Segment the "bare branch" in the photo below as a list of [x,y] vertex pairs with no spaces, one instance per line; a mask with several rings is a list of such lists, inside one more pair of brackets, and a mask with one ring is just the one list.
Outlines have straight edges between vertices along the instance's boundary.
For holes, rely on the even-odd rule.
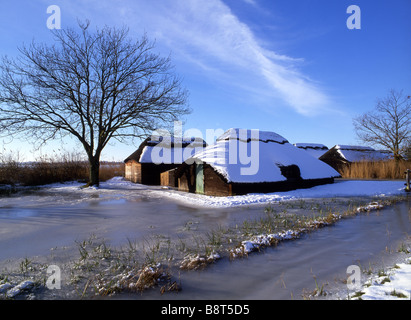
[[374,111],[365,114],[353,119],[353,122],[356,133],[360,140],[368,144],[382,146],[392,151],[396,159],[401,158],[406,149],[407,144],[410,139],[411,133],[411,101],[410,96],[404,95],[402,91],[398,92],[392,89],[386,97],[378,100]]
[[166,126],[189,112],[187,104],[187,91],[182,88],[181,80],[176,77],[168,57],[164,58],[153,52],[154,44],[144,35],[136,42],[128,38],[128,29],[105,28],[90,32],[90,22],[79,23],[80,33],[72,29],[53,30],[55,45],[49,45],[33,43],[19,48],[20,55],[13,59],[3,57],[0,66],[0,128],[12,135],[25,133],[44,142],[59,136],[70,135],[75,137],[82,143],[89,158],[90,164],[96,164],[103,149],[112,138],[121,141],[134,137],[140,137],[161,126]]

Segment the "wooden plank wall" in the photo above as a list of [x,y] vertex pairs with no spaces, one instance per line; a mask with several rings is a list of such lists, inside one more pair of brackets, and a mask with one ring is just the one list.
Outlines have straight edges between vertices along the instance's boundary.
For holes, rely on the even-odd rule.
[[141,168],[141,164],[135,161],[135,160],[131,160],[125,163],[125,179],[135,183],[142,183]]
[[[232,195],[231,188],[231,184],[229,184],[213,170],[213,168],[206,164],[205,164],[203,168],[204,172],[204,194],[212,196],[227,196]],[[186,167],[178,179],[178,190],[182,191],[196,193],[196,179],[195,164]]]
[[160,176],[160,184],[163,186],[173,187],[177,187],[177,183],[176,179],[175,174],[176,169],[172,169],[161,173]]

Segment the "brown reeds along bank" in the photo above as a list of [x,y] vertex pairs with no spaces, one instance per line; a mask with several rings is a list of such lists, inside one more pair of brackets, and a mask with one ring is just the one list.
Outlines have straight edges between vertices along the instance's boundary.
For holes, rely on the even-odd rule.
[[[0,163],[0,184],[7,185],[38,186],[53,183],[60,183],[70,181],[75,181],[86,182],[89,174],[89,167],[88,162],[80,159],[67,156],[63,156],[58,159],[53,159],[44,157],[36,161],[30,162],[21,162],[11,156],[6,156],[2,155]],[[100,180],[105,181],[115,176],[124,176],[124,163],[120,162],[101,162],[100,167]]]
[[364,161],[354,162],[342,167],[340,171],[342,178],[357,179],[405,179],[405,173],[404,173],[407,169],[411,169],[411,161],[401,160],[397,161],[393,160],[389,160],[387,161]]

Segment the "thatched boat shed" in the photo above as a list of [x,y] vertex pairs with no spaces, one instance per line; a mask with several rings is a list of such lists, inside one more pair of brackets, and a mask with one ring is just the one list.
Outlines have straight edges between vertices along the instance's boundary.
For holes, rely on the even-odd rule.
[[228,196],[252,193],[264,193],[290,190],[300,188],[306,188],[321,184],[332,183],[335,177],[341,176],[333,168],[313,157],[306,152],[292,145],[283,137],[273,132],[264,132],[256,130],[230,129],[217,139],[215,144],[207,147],[195,155],[176,170],[179,190],[215,196]]
[[370,147],[365,146],[347,145],[336,145],[328,151],[322,155],[319,159],[332,167],[336,170],[339,171],[348,165],[353,162],[368,161],[375,161],[388,160],[390,157],[390,153],[378,151]]
[[330,149],[326,146],[322,144],[310,143],[295,143],[294,146],[296,146],[296,147],[304,150],[313,156],[318,159],[321,156]]
[[167,185],[172,186],[176,186],[176,180],[174,181],[174,176],[172,170],[178,167],[188,158],[192,157],[195,152],[202,149],[207,146],[206,142],[200,138],[176,138],[168,136],[150,136],[142,142],[137,150],[124,160],[125,164],[125,179],[137,183],[149,185],[161,185],[161,174],[167,175],[170,174],[170,177],[163,177],[163,181],[167,181]]

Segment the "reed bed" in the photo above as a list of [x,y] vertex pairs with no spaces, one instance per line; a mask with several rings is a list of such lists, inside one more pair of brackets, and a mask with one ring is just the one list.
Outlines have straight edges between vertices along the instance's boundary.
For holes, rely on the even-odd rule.
[[[50,157],[44,156],[32,162],[20,162],[18,154],[7,154],[9,155],[0,154],[0,184],[10,185],[34,186],[55,183],[60,183],[70,181],[77,181],[86,182],[89,175],[89,164],[84,158],[77,154],[69,153],[55,157]],[[100,181],[105,181],[116,176],[124,176],[124,163],[120,162],[100,162]]]
[[405,179],[405,172],[407,169],[411,169],[411,161],[402,160],[398,161],[392,160],[387,161],[364,161],[351,163],[351,164],[342,168],[340,173],[342,178],[355,179]]

